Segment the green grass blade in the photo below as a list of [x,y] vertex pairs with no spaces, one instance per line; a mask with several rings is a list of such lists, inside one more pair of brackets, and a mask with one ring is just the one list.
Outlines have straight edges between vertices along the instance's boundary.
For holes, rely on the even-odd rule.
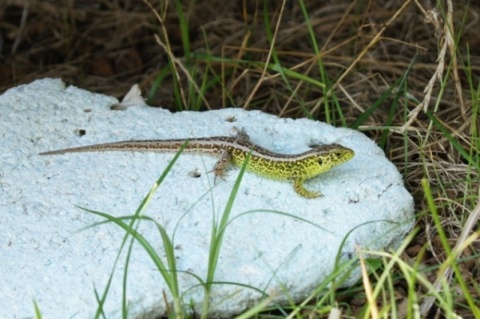
[[480,154],[478,153],[480,150],[477,144],[477,147],[472,148],[471,152],[475,154],[469,154],[452,135],[431,112],[425,112],[430,119],[442,132],[447,139],[452,145],[471,166],[475,167],[477,171],[480,171]]

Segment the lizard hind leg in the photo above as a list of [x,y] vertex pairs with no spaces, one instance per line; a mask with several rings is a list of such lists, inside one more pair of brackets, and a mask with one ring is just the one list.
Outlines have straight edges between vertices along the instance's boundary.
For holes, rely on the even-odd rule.
[[238,127],[233,127],[233,129],[236,135],[235,136],[236,139],[239,140],[248,141],[250,140],[250,136],[245,132],[244,128],[240,129],[236,128]]
[[227,173],[226,173],[228,169],[232,162],[231,160],[232,160],[230,153],[226,150],[222,150],[220,159],[216,162],[212,171],[214,172],[215,178],[215,183],[217,183],[218,179],[219,178],[223,180],[225,180]]

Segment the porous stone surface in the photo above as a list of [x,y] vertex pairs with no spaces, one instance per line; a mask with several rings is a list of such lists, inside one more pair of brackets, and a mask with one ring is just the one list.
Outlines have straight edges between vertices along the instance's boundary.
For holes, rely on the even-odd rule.
[[[257,111],[230,109],[200,113],[190,112],[171,113],[162,109],[136,105],[122,111],[112,111],[109,107],[119,101],[113,98],[66,86],[59,79],[45,79],[11,89],[0,96],[0,205],[1,209],[0,238],[0,313],[11,318],[33,318],[35,300],[45,318],[90,318],[97,309],[95,290],[102,296],[122,243],[124,231],[111,223],[87,227],[105,220],[78,207],[82,207],[119,216],[133,215],[143,199],[167,166],[174,154],[120,152],[82,153],[39,157],[40,152],[97,143],[137,139],[161,139],[234,135],[233,127],[244,128],[253,142],[278,153],[296,153],[308,150],[308,145],[338,143],[355,150],[356,155],[352,160],[306,183],[308,190],[321,190],[324,198],[306,199],[297,195],[289,182],[273,181],[248,173],[243,176],[221,248],[210,301],[210,315],[226,317],[254,306],[266,295],[274,296],[274,301],[303,300],[332,272],[337,254],[345,261],[357,255],[356,248],[376,250],[395,249],[413,225],[413,199],[403,186],[402,177],[377,146],[362,133],[305,119],[283,119]],[[204,293],[197,278],[206,280],[212,225],[221,218],[240,170],[231,170],[226,178],[215,183],[211,170],[217,159],[204,155],[182,154],[154,194],[144,214],[161,224],[174,242],[180,289],[186,305],[193,303],[195,311],[200,312]],[[123,271],[128,271],[126,293],[130,317],[165,313],[164,295],[171,301],[167,286],[150,258],[139,245],[134,244],[127,270],[124,250],[116,266],[104,308],[108,318],[121,317]],[[163,247],[156,226],[144,220],[137,229],[163,258]],[[351,284],[360,278],[356,267],[344,285]]]

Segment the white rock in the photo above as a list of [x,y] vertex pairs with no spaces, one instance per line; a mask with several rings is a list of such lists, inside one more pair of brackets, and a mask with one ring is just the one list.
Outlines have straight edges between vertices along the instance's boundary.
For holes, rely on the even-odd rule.
[[[33,299],[37,302],[45,318],[92,317],[96,309],[94,288],[102,295],[125,233],[112,223],[78,231],[103,219],[80,209],[75,205],[120,216],[132,215],[175,154],[113,152],[107,153],[81,153],[39,157],[38,152],[97,143],[136,139],[155,139],[233,135],[232,127],[244,128],[253,142],[279,153],[295,153],[305,151],[311,143],[339,143],[356,151],[354,159],[308,182],[305,186],[310,190],[320,190],[325,197],[316,199],[305,199],[298,196],[288,182],[273,181],[248,173],[244,175],[234,206],[222,246],[214,281],[239,283],[214,285],[211,302],[211,315],[226,316],[243,311],[259,302],[260,294],[246,285],[274,295],[279,303],[289,298],[300,300],[313,291],[332,271],[336,254],[344,237],[352,230],[341,253],[343,261],[356,255],[355,247],[377,250],[396,248],[413,225],[413,199],[404,187],[401,176],[375,143],[359,132],[305,119],[282,119],[261,112],[230,109],[202,113],[184,112],[173,114],[162,109],[139,106],[112,112],[109,107],[119,101],[113,98],[70,87],[66,88],[60,80],[45,79],[11,89],[0,96],[0,188],[0,203],[2,218],[0,225],[0,297],[0,312],[14,319],[34,316]],[[240,170],[232,170],[226,179],[214,185],[211,171],[216,159],[209,156],[182,154],[153,197],[146,214],[165,226],[171,236],[175,230],[174,245],[179,270],[191,272],[205,280],[213,216],[219,219]],[[162,292],[169,292],[152,262],[139,245],[135,245],[129,265],[127,294],[131,316],[154,310],[160,314],[165,310]],[[110,318],[120,316],[124,264],[124,253],[116,270],[104,309]],[[188,289],[199,283],[187,273],[178,273],[187,306],[192,298],[197,303],[196,310],[201,311],[203,289]],[[151,223],[144,223],[138,229],[163,256],[158,233]],[[351,284],[360,277],[357,268],[345,284]],[[299,217],[294,218],[269,211],[280,211]],[[200,178],[192,177],[192,172],[199,172]],[[85,136],[79,136],[79,130],[85,130]]]

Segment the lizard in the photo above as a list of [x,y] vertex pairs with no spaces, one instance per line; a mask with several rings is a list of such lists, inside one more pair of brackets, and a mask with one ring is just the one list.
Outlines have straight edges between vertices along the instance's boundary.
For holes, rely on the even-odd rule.
[[44,152],[38,155],[54,155],[81,152],[125,151],[144,152],[176,152],[185,144],[184,152],[204,154],[221,157],[214,166],[213,171],[216,177],[224,178],[227,167],[231,164],[241,167],[250,153],[250,156],[246,170],[271,179],[292,181],[295,192],[302,197],[311,199],[323,196],[320,192],[310,191],[305,188],[304,182],[325,172],[336,166],[348,161],[353,158],[355,154],[353,150],[338,144],[318,145],[305,152],[297,154],[284,154],[276,153],[250,142],[249,137],[245,132],[237,130],[238,134],[234,137],[223,136],[182,139],[148,140],[133,140],[90,145]]

